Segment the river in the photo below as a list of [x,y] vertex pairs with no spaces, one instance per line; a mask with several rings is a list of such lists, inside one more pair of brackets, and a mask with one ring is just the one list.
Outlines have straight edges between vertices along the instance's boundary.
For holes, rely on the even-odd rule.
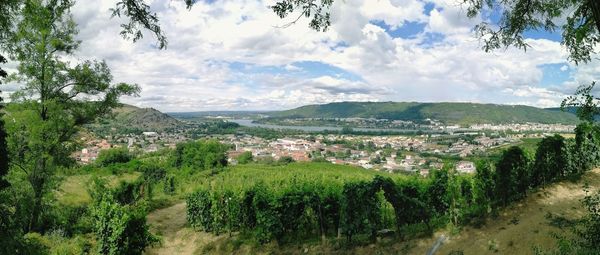
[[[333,131],[339,131],[343,129],[341,127],[319,126],[296,126],[278,125],[255,123],[253,123],[253,120],[247,119],[232,119],[228,121],[234,122],[242,126],[251,127],[257,127],[273,129],[281,129],[298,130],[310,132],[321,132],[326,130]],[[385,132],[408,133],[413,133],[419,131],[412,129],[389,129],[367,128],[351,128],[355,131],[368,132]],[[430,130],[421,130],[424,132],[434,132],[436,131]]]

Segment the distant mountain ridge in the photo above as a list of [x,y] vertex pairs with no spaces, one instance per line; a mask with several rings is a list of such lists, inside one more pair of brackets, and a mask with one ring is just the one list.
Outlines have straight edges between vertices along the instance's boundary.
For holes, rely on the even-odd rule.
[[401,102],[340,102],[317,105],[308,105],[289,110],[274,112],[268,114],[273,118],[353,118],[351,117],[420,121],[427,119],[434,119],[447,124],[459,124],[463,125],[478,124],[502,124],[531,122],[549,124],[578,124],[578,118],[572,113],[519,105],[509,105],[466,103],[452,103],[448,102],[436,103]]

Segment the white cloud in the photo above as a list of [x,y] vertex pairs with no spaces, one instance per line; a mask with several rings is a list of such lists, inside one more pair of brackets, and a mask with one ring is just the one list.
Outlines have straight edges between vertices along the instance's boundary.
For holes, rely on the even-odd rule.
[[[281,20],[268,8],[274,1],[239,0],[200,1],[188,12],[182,1],[160,0],[149,1],[161,20],[161,24],[169,39],[168,50],[156,50],[153,36],[146,32],[144,39],[134,44],[119,37],[119,19],[111,19],[108,9],[114,5],[114,0],[104,0],[91,3],[78,2],[73,12],[81,31],[78,38],[84,41],[78,54],[81,59],[91,58],[106,59],[114,74],[115,80],[140,84],[143,90],[140,98],[125,98],[126,102],[167,111],[181,111],[229,109],[276,109],[296,107],[304,104],[351,100],[364,101],[390,100],[399,101],[466,101],[500,103],[525,102],[530,105],[545,106],[558,101],[562,92],[557,89],[552,92],[536,90],[543,74],[538,65],[552,63],[563,63],[567,56],[559,43],[547,40],[527,40],[531,47],[526,53],[516,49],[486,53],[481,50],[481,45],[471,32],[472,27],[480,21],[479,17],[472,19],[465,18],[465,8],[453,0],[434,0],[435,7],[428,16],[423,13],[427,1],[407,0],[356,0],[336,1],[332,9],[332,28],[327,32],[321,33],[310,30],[306,18],[287,28],[276,28],[290,20]],[[426,22],[425,30],[412,39],[393,38],[382,28],[370,22],[375,20],[382,21],[393,28],[403,27],[408,22]],[[340,68],[358,77],[354,79],[321,73],[317,70],[304,70],[295,62],[316,61]],[[252,73],[238,70],[229,65],[232,61],[257,66],[280,67],[281,71]],[[600,65],[577,68],[576,81],[591,80],[600,72]],[[433,33],[439,37],[434,40],[430,39]]]

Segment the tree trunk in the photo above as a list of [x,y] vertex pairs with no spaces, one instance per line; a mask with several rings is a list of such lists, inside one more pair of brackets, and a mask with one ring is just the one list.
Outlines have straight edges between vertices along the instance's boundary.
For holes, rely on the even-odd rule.
[[43,195],[43,192],[45,184],[45,179],[44,174],[46,170],[45,163],[45,159],[43,157],[38,160],[38,162],[33,172],[29,177],[29,181],[32,187],[34,195],[34,199],[29,224],[28,231],[30,232],[34,230],[39,227],[38,223],[41,211]]
[[34,190],[34,198],[33,205],[31,213],[28,231],[29,232],[36,230],[39,226],[39,224],[38,226],[41,209],[42,203],[42,194],[41,190]]

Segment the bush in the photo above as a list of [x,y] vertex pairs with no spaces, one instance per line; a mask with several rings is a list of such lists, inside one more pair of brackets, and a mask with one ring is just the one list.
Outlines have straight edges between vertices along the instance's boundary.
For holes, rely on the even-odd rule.
[[109,149],[100,151],[96,160],[96,164],[100,166],[108,166],[117,163],[126,163],[132,160],[133,158],[132,156],[126,148],[111,148],[113,149]]
[[212,201],[209,192],[205,190],[199,190],[189,195],[186,201],[187,207],[187,218],[188,222],[193,228],[201,230],[208,232],[212,231],[212,224],[213,220],[211,212]]
[[173,194],[175,191],[175,177],[173,176],[169,176],[164,179],[164,184],[163,189],[164,193],[169,194]]
[[236,159],[237,160],[239,164],[247,164],[252,162],[253,161],[253,157],[252,152],[246,151],[239,155]]
[[160,240],[149,232],[149,227],[146,221],[146,211],[144,207],[125,206],[118,203],[109,192],[100,192],[91,209],[94,220],[94,230],[97,240],[98,253],[103,254],[142,254],[146,247]]
[[155,165],[151,165],[145,164],[140,167],[140,171],[142,171],[143,175],[142,175],[144,180],[149,183],[153,184],[159,182],[165,178],[167,173],[165,169]]
[[291,163],[295,162],[293,161],[295,160],[291,157],[289,156],[284,156],[280,157],[277,161],[278,164],[283,164],[283,165]]
[[145,193],[144,187],[148,187],[142,181],[138,180],[133,182],[129,182],[121,181],[117,187],[112,191],[112,197],[121,204],[124,205],[132,204],[144,197]]

